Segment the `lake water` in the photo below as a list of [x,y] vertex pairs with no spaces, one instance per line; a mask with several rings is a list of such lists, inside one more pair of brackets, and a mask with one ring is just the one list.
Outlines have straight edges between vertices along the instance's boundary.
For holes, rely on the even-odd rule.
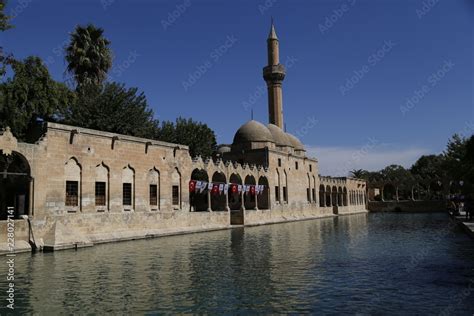
[[[453,226],[445,214],[405,214],[375,213],[280,224],[100,245],[91,248],[51,253],[23,254],[16,256],[15,313],[48,315],[61,314],[155,314],[174,313],[237,314],[304,313],[333,314],[444,314],[461,314],[472,315],[474,311],[474,254],[474,241]],[[5,315],[6,264],[0,264],[1,315]]]

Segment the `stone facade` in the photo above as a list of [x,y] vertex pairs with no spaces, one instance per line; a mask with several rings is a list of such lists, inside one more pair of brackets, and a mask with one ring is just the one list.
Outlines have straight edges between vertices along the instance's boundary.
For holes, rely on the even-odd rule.
[[[268,75],[270,124],[266,125],[255,121],[246,122],[236,133],[232,144],[220,148],[213,159],[191,158],[187,146],[46,122],[41,138],[34,144],[18,142],[7,128],[0,136],[0,165],[4,174],[0,181],[0,252],[8,250],[6,236],[7,206],[15,209],[15,218],[17,251],[29,250],[30,245],[47,250],[54,250],[90,246],[97,243],[228,228],[238,225],[256,225],[347,214],[366,211],[366,183],[359,179],[320,177],[317,160],[306,156],[305,148],[296,137],[282,130],[281,78]],[[269,50],[279,48],[273,24],[269,41]],[[211,186],[204,189],[193,188],[196,183],[214,183],[219,190],[213,191]],[[269,51],[270,65],[278,64],[278,51]],[[278,98],[271,96],[274,86],[278,84]],[[249,192],[244,192],[244,186],[249,186]],[[257,187],[263,190],[252,193]]]

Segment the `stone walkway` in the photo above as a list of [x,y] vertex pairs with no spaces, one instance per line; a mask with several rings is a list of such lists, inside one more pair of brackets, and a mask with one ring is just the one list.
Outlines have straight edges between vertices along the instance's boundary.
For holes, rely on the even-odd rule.
[[460,215],[454,215],[450,214],[450,215],[470,236],[474,238],[474,221],[468,221],[466,218],[465,212],[460,212]]

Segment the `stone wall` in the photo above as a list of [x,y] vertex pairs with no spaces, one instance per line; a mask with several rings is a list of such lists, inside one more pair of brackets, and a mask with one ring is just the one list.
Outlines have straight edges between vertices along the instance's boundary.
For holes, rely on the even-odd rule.
[[[366,183],[357,179],[319,177],[317,159],[271,149],[259,149],[254,152],[255,157],[265,155],[266,167],[219,160],[191,159],[187,146],[173,144],[52,123],[47,123],[47,133],[35,144],[16,143],[14,139],[0,136],[0,150],[21,154],[29,164],[31,171],[31,183],[29,213],[37,247],[53,250],[89,246],[97,243],[227,228],[231,227],[231,215],[225,193],[219,197],[219,201],[225,200],[226,209],[218,212],[195,212],[191,206],[188,186],[193,171],[197,169],[206,173],[210,182],[216,173],[224,183],[229,183],[231,176],[239,178],[241,184],[266,184],[264,194],[258,196],[258,204],[243,211],[244,225],[252,225],[306,219],[366,211],[361,199],[355,204],[350,197],[351,190],[363,192]],[[320,207],[319,187],[334,187],[347,193],[344,204]],[[28,223],[24,220],[18,220],[18,238],[28,249]],[[105,194],[103,202],[99,203],[96,194],[96,184],[105,182]],[[66,196],[71,183],[77,184],[77,201]],[[151,184],[157,188],[157,202],[151,202]],[[130,199],[125,198],[124,183],[130,186]],[[173,196],[173,189],[177,189],[177,196]],[[0,236],[0,244],[5,242]],[[215,198],[208,194],[209,200]]]
[[392,201],[368,201],[368,210],[372,212],[443,212],[447,211],[446,202],[444,201],[398,201],[400,202]]

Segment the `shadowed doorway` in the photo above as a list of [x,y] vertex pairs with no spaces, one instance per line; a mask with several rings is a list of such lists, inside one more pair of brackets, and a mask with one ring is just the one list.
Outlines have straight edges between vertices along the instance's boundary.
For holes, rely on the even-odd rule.
[[14,218],[17,219],[22,215],[31,214],[31,210],[30,191],[32,186],[33,180],[30,175],[30,167],[25,157],[15,152],[10,155],[0,155],[0,219],[3,220],[7,219],[7,208],[13,208],[14,212]]

